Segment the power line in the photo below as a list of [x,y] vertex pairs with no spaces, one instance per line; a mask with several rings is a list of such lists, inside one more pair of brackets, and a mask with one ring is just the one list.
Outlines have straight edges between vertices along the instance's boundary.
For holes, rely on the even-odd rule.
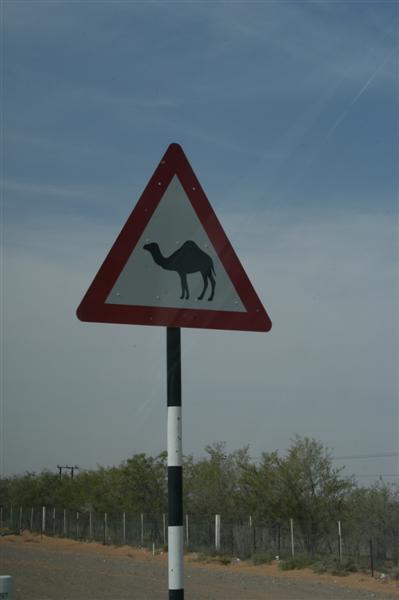
[[368,477],[372,478],[387,477],[399,477],[399,474],[397,473],[393,474],[354,474],[355,477]]
[[[350,460],[361,459],[382,458],[395,457],[399,457],[399,452],[390,452],[388,453],[369,454],[365,454],[338,456],[332,456],[330,460]],[[257,456],[255,457],[250,457],[254,460],[262,460],[262,457]]]
[[390,453],[368,454],[351,455],[345,456],[336,456],[330,457],[334,460],[350,460],[359,459],[378,458],[395,457],[399,456],[399,453],[395,452],[390,452]]

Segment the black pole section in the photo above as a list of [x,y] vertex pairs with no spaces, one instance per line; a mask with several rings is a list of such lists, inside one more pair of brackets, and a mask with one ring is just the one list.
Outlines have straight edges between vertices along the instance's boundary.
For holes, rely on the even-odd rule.
[[179,328],[168,328],[167,329],[167,406],[181,406],[181,337]]
[[183,487],[182,464],[182,434],[181,411],[181,334],[179,328],[167,328],[167,395],[168,417],[167,437],[168,453],[168,562],[169,600],[184,600],[183,568]]

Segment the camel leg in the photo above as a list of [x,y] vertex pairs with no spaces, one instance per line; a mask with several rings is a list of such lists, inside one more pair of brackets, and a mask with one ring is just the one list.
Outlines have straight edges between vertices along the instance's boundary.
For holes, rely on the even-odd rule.
[[212,301],[214,296],[216,282],[212,272],[209,272],[208,275],[209,278],[211,283],[211,287],[212,289],[210,297],[209,296],[208,301]]
[[180,297],[180,299],[188,299],[189,297],[189,292],[187,280],[187,277],[185,273],[181,273],[180,276],[181,279],[182,293]]
[[204,284],[203,289],[201,294],[198,298],[198,300],[202,300],[206,291],[208,285],[207,276],[202,273],[203,281]]
[[188,293],[187,278],[185,274],[183,273],[179,273],[181,282],[181,294],[180,299],[184,299],[189,297]]

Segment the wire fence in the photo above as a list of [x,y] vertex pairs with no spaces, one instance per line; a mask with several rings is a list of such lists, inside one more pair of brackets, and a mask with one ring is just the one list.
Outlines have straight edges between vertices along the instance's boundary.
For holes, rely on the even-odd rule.
[[[315,523],[290,520],[271,523],[257,523],[250,516],[246,522],[236,523],[227,522],[219,515],[200,517],[185,514],[184,525],[185,551],[209,554],[223,554],[243,560],[263,554],[282,561],[301,556],[334,558],[339,562],[353,561],[359,568],[374,568],[379,569],[398,565],[399,551],[399,542],[397,531],[371,531],[352,523],[334,522],[315,527]],[[167,549],[168,539],[167,515],[150,516],[145,514],[132,514],[123,512],[115,514],[63,509],[54,507],[10,507],[0,507],[0,528],[18,532],[25,530],[49,536],[69,538],[81,541],[95,541],[108,545],[125,545],[153,549]]]

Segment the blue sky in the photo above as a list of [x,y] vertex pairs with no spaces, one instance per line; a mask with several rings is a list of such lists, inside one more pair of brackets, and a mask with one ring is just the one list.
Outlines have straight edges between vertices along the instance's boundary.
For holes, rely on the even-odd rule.
[[[183,331],[185,453],[200,454],[208,442],[225,440],[230,450],[249,444],[253,455],[276,449],[284,451],[294,433],[316,437],[339,455],[398,453],[398,4],[394,2],[31,2],[2,2],[2,111],[3,307],[2,468],[8,474],[73,462],[84,467],[118,463],[135,452],[157,453],[166,447],[164,330],[156,328],[80,324],[74,311],[169,143],[181,143],[215,210],[272,319],[271,334]],[[348,471],[364,475],[398,473],[398,457],[348,462]]]

